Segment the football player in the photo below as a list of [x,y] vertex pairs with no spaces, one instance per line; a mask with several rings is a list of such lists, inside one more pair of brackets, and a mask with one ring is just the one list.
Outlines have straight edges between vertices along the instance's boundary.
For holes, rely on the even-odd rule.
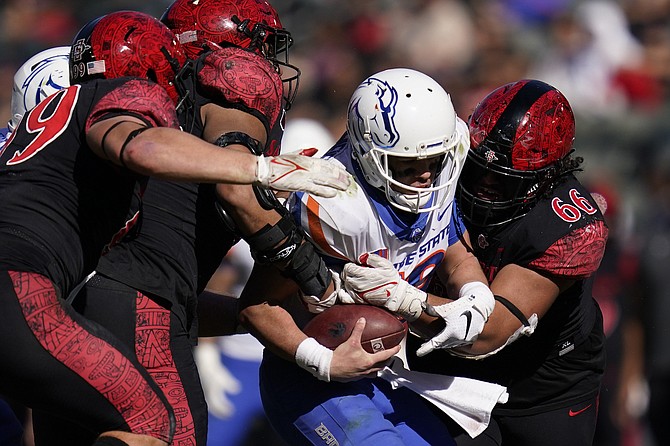
[[[214,329],[218,334],[234,333],[236,318],[236,300],[207,293],[201,305],[196,305],[197,298],[229,249],[239,240],[238,232],[224,226],[215,203],[237,198],[246,210],[254,206],[261,213],[258,230],[275,224],[281,217],[274,209],[266,210],[260,206],[251,187],[229,188],[227,184],[204,184],[166,181],[151,178],[142,194],[142,213],[138,231],[122,240],[102,256],[93,275],[72,304],[82,314],[104,326],[130,347],[163,391],[178,416],[173,445],[205,444],[207,433],[207,409],[192,351],[200,327],[202,333],[210,335]],[[166,10],[162,20],[183,44],[189,60],[180,73],[178,83],[185,95],[178,108],[180,123],[185,130],[221,148],[222,153],[240,150],[264,156],[278,155],[278,144],[274,139],[280,135],[284,107],[289,107],[293,97],[285,94],[279,68],[289,71],[287,59],[279,60],[291,44],[290,34],[283,28],[275,11],[267,2],[258,0],[237,1],[177,0]],[[75,441],[59,422],[60,437],[66,443]],[[76,40],[86,47],[93,36],[81,35]],[[204,306],[202,322],[196,324],[196,308]],[[215,297],[217,305],[232,305],[222,308],[204,307]],[[101,57],[93,53],[84,54],[83,59],[90,61]],[[155,322],[146,326],[146,319]],[[276,229],[269,234],[276,236]]]
[[[603,257],[608,230],[596,202],[574,174],[583,159],[572,155],[575,132],[575,117],[565,96],[554,87],[538,80],[522,80],[496,88],[477,105],[469,120],[471,144],[458,184],[457,199],[472,240],[472,249],[484,268],[496,300],[495,307],[481,333],[473,343],[448,350],[439,338],[431,340],[418,356],[412,355],[413,348],[408,348],[410,366],[414,370],[470,377],[507,386],[510,396],[507,404],[494,408],[493,419],[484,434],[472,440],[457,426],[450,426],[458,445],[591,445],[595,431],[599,389],[605,363],[604,336],[601,312],[591,293],[593,279]],[[408,345],[419,343],[410,338]]]
[[180,130],[174,106],[180,101],[174,77],[186,60],[172,32],[155,19],[140,13],[124,11],[100,17],[83,28],[71,49],[70,57],[72,86],[56,92],[26,114],[0,153],[0,205],[4,209],[0,218],[0,288],[2,307],[2,356],[0,392],[28,406],[66,418],[100,435],[93,444],[122,445],[164,445],[172,442],[175,426],[174,413],[158,386],[127,347],[101,326],[72,311],[62,300],[96,265],[101,253],[134,223],[127,220],[129,207],[142,204],[133,200],[135,190],[150,174],[161,178],[189,181],[254,183],[286,190],[303,187],[319,194],[333,195],[349,186],[346,174],[316,160],[300,156],[266,157],[224,150]]
[[[6,128],[0,129],[0,150],[18,124],[25,113],[51,94],[69,85],[69,74],[68,59],[70,46],[63,46],[46,49],[34,55],[21,65],[14,76],[12,95],[10,104],[11,116]],[[4,401],[0,401],[0,411],[3,422],[0,431],[0,443],[10,445],[21,445],[21,436],[23,429],[12,409]],[[13,410],[26,410],[23,408],[14,408]],[[21,414],[22,421],[27,414]]]
[[[428,302],[436,306],[448,302],[425,292],[432,274],[442,274],[454,296],[467,295],[469,301],[459,303],[460,312],[470,309],[474,315],[470,324],[450,324],[451,336],[459,342],[467,342],[477,335],[493,306],[493,298],[477,260],[466,248],[463,241],[467,236],[454,202],[455,187],[468,147],[467,125],[456,115],[449,94],[432,78],[415,70],[398,68],[383,71],[369,77],[358,86],[349,102],[347,131],[325,156],[342,164],[356,178],[356,188],[334,200],[321,199],[310,194],[294,194],[288,202],[295,218],[309,235],[333,271],[342,271],[352,296],[337,291],[325,296],[303,296],[309,308],[318,312],[334,304],[338,297],[383,306],[401,315],[414,324],[433,322],[434,318],[422,313]],[[331,351],[297,329],[310,317],[299,307],[291,310],[294,320],[274,302],[279,298],[260,289],[252,275],[243,293],[242,316],[245,323],[267,346],[261,369],[261,393],[266,412],[273,425],[289,444],[384,444],[403,445],[452,444],[449,432],[423,403],[418,395],[404,388],[393,390],[383,379],[359,379],[373,376],[400,347],[371,354],[361,350],[360,337],[364,325],[360,320],[350,340]],[[377,277],[369,278],[362,271],[372,271]]]

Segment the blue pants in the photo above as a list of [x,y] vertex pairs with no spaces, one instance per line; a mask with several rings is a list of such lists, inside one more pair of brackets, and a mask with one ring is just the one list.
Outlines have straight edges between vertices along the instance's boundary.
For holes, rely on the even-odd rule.
[[268,426],[258,390],[259,380],[258,370],[260,365],[260,360],[245,360],[232,357],[222,353],[222,362],[235,377],[240,381],[242,389],[240,393],[235,395],[228,395],[235,408],[235,412],[225,420],[209,415],[208,446],[242,446],[250,443],[250,438],[254,439],[256,444],[276,444],[277,434]]
[[320,381],[294,364],[283,360],[266,351],[260,368],[260,389],[263,405],[269,420],[285,441],[293,446],[304,445],[354,446],[361,445],[409,446],[430,445],[450,446],[455,444],[447,428],[432,411],[420,396],[405,388],[393,390],[387,382],[381,379],[364,379],[348,383],[332,382],[328,383]]

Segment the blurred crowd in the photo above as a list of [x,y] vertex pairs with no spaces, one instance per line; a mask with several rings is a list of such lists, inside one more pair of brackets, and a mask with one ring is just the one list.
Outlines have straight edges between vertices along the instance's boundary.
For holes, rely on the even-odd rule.
[[[276,0],[271,2],[295,40],[289,57],[302,71],[298,96],[286,119],[309,118],[336,139],[344,130],[347,101],[356,85],[370,74],[388,67],[412,67],[433,76],[450,92],[459,115],[466,119],[477,102],[489,91],[505,83],[528,77],[540,79],[559,88],[573,105],[577,122],[575,149],[585,159],[582,179],[605,198],[606,216],[613,229],[611,245],[596,292],[612,336],[610,362],[614,375],[606,379],[601,409],[606,429],[618,431],[620,440],[598,439],[600,445],[659,445],[649,438],[646,420],[664,425],[653,417],[664,415],[670,393],[670,291],[664,280],[670,261],[670,54],[670,0]],[[13,73],[27,58],[46,48],[69,43],[83,23],[109,11],[134,8],[159,17],[171,1],[103,0],[3,0],[0,4],[0,120],[8,118]]]

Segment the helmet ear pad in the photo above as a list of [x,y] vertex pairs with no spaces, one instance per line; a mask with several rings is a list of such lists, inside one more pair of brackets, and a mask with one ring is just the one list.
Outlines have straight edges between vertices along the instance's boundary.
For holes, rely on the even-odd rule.
[[70,54],[70,83],[78,83],[93,79],[103,78],[108,79],[129,76],[150,79],[166,89],[175,103],[180,99],[175,84],[175,78],[178,71],[186,63],[186,57],[178,41],[170,29],[156,19],[144,13],[133,11],[117,11],[98,18],[84,26],[75,37]]
[[[353,93],[348,106],[347,131],[355,159],[366,181],[372,186],[383,191],[393,207],[412,213],[427,212],[438,207],[448,194],[439,193],[439,199],[432,200],[434,192],[446,190],[455,184],[465,153],[462,143],[467,131],[465,123],[457,117],[449,94],[433,79],[418,71],[402,68],[381,71],[364,80]],[[443,163],[431,186],[424,188],[413,188],[394,179],[388,161],[390,157],[400,157],[412,160],[419,160],[442,155]],[[393,190],[393,185],[410,191],[401,198]]]

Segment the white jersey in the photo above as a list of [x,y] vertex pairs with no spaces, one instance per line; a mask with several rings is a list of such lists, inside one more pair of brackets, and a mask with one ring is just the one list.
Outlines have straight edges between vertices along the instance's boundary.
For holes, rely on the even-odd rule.
[[[325,156],[338,161],[356,178],[356,186],[332,198],[324,198],[302,193],[294,193],[289,201],[291,212],[318,247],[329,267],[339,272],[344,263],[357,260],[363,253],[375,253],[391,260],[403,279],[418,288],[426,289],[435,267],[443,260],[447,247],[456,242],[465,229],[454,200],[455,186],[439,190],[434,194],[447,194],[443,207],[427,213],[412,214],[399,211],[389,204],[385,194],[365,181],[359,168],[352,159],[352,149],[346,133]],[[457,150],[458,168],[462,167],[468,148],[467,126],[461,133],[462,141]],[[438,176],[438,181],[447,175]]]

